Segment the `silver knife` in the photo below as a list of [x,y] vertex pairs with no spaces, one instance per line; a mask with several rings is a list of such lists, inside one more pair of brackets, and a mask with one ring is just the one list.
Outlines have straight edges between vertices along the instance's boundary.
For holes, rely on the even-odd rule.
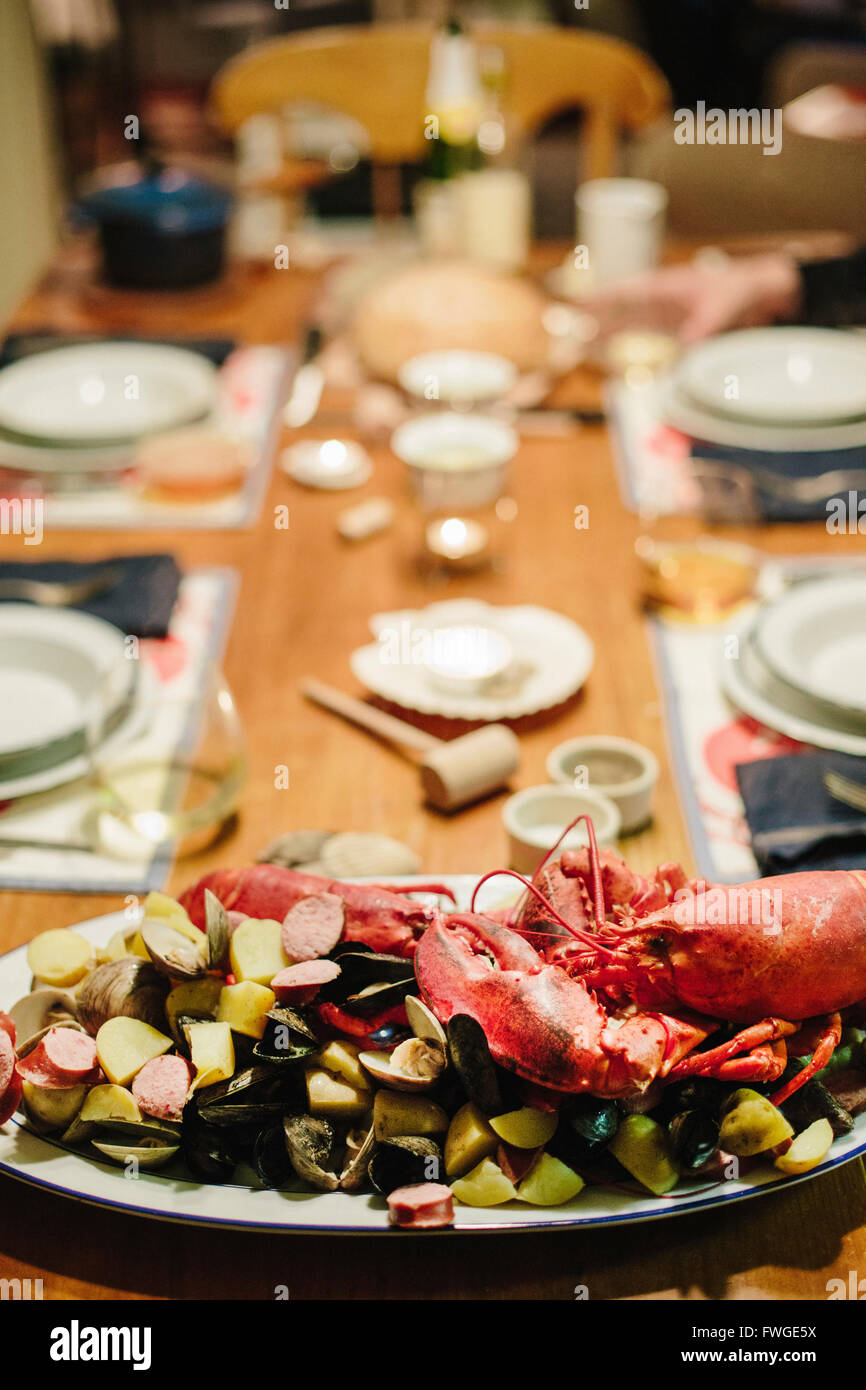
[[315,326],[310,326],[305,335],[300,365],[293,381],[290,395],[283,412],[284,423],[293,430],[307,425],[316,416],[324,385],[324,373],[315,360],[321,347],[322,332]]

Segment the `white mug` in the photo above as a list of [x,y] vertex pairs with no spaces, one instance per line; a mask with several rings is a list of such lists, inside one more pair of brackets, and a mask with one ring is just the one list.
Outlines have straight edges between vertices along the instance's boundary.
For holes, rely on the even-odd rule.
[[654,267],[658,262],[664,233],[668,194],[663,186],[646,180],[627,178],[608,178],[587,181],[580,186],[575,196],[578,247],[586,247],[592,286],[597,289]]

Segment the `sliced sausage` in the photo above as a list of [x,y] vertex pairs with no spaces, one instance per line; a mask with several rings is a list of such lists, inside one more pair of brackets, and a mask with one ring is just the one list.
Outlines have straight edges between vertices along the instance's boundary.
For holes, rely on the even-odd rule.
[[323,892],[302,899],[291,908],[283,920],[281,939],[282,947],[289,960],[295,963],[317,959],[328,954],[339,942],[343,932],[345,913],[343,900],[335,894]]
[[160,1119],[180,1119],[187,1098],[192,1077],[188,1063],[183,1057],[176,1055],[163,1055],[150,1060],[136,1075],[132,1084],[132,1093],[142,1112]]
[[66,1027],[54,1027],[44,1036],[41,1043],[47,1063],[56,1070],[59,1076],[68,1079],[70,1084],[79,1084],[97,1064],[97,1052],[95,1040],[89,1034]]
[[14,1046],[6,1031],[0,1029],[0,1097],[4,1093],[15,1071],[16,1057]]
[[314,999],[321,987],[337,978],[340,973],[340,966],[334,961],[323,959],[303,961],[282,970],[271,980],[271,987],[281,1002],[302,1005],[310,1002]]
[[7,1014],[0,1009],[0,1031],[5,1032],[14,1047],[16,1045],[17,1033],[15,1021]]
[[429,1182],[411,1185],[396,1189],[388,1196],[389,1218],[391,1224],[404,1229],[420,1229],[449,1226],[454,1221],[452,1190],[443,1184]]
[[23,1092],[23,1083],[17,1072],[13,1072],[5,1091],[0,1096],[0,1125],[8,1121],[20,1105]]
[[20,1077],[32,1084],[48,1089],[68,1089],[80,1084],[93,1084],[100,1075],[94,1039],[76,1030],[59,1026],[50,1030],[26,1056],[17,1060],[16,1069]]

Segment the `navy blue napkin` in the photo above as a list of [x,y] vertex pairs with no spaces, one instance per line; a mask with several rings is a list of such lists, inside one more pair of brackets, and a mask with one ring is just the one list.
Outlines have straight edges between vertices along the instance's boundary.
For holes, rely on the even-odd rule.
[[59,582],[76,582],[85,580],[107,569],[117,569],[119,576],[115,584],[82,604],[71,605],[113,624],[126,633],[145,638],[162,638],[166,636],[172,612],[177,596],[181,575],[174,557],[167,553],[112,557],[95,563],[59,561],[0,563],[0,578],[19,578]]
[[783,453],[730,447],[694,439],[691,451],[692,457],[734,465],[752,474],[757,508],[761,520],[776,522],[826,520],[833,513],[828,504],[832,498],[840,498],[845,510],[843,515],[851,520],[856,534],[859,502],[863,502],[866,516],[866,488],[852,494],[847,489],[839,493],[831,492],[815,501],[781,497],[763,489],[754,468],[763,468],[789,479],[813,478],[833,470],[866,470],[866,448],[862,447],[833,450]]
[[866,759],[834,752],[823,752],[763,759],[736,766],[735,770],[751,835],[752,850],[763,874],[777,874],[812,869],[841,869],[866,868],[866,815],[832,798],[823,784],[824,773],[833,770],[866,786]]

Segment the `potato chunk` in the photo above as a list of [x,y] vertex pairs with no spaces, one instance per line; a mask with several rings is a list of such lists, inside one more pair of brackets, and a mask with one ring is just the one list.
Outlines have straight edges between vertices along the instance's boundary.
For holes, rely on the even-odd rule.
[[369,1079],[358,1059],[361,1049],[360,1045],[341,1039],[336,1039],[327,1043],[318,1053],[313,1055],[310,1060],[317,1063],[328,1071],[343,1078],[358,1090],[368,1089]]
[[448,1115],[443,1108],[428,1098],[406,1093],[382,1089],[376,1093],[374,1105],[374,1118],[375,1138],[380,1141],[399,1136],[423,1136],[444,1133],[449,1129]]
[[679,1174],[673,1163],[669,1152],[665,1133],[661,1125],[649,1116],[642,1114],[632,1114],[624,1117],[616,1134],[608,1144],[608,1149],[621,1164],[644,1186],[656,1195],[663,1195],[675,1186],[679,1178]]
[[141,1020],[124,1016],[118,1016],[109,1019],[102,1025],[96,1036],[97,1057],[102,1070],[113,1084],[126,1086],[149,1060],[170,1050],[173,1046],[173,1040]]
[[781,1111],[775,1107],[768,1098],[751,1089],[743,1088],[733,1093],[723,1116],[720,1129],[719,1142],[721,1148],[736,1156],[752,1156],[774,1148],[793,1136],[794,1129]]
[[266,1015],[276,1002],[276,994],[269,988],[251,981],[246,981],[224,986],[220,993],[216,1017],[218,1022],[227,1022],[234,1032],[258,1039],[263,1037],[266,1025]]
[[372,1092],[366,1088],[357,1088],[344,1079],[321,1068],[311,1068],[306,1071],[306,1082],[309,1110],[312,1115],[350,1119],[358,1119],[368,1111],[372,1102]]
[[520,1200],[539,1206],[557,1206],[572,1200],[584,1187],[584,1179],[551,1154],[542,1153],[527,1175],[517,1184],[517,1195]]
[[239,924],[232,935],[230,949],[231,970],[238,982],[251,981],[258,984],[268,986],[272,978],[291,964],[281,946],[281,924],[273,920],[249,918]]
[[807,1172],[821,1163],[829,1151],[834,1137],[830,1122],[825,1118],[820,1118],[794,1138],[789,1148],[775,1159],[775,1166],[785,1174],[795,1175]]
[[448,1129],[444,1153],[445,1167],[449,1178],[459,1178],[478,1165],[485,1158],[493,1156],[498,1146],[498,1138],[487,1119],[473,1103],[467,1102],[454,1114]]
[[231,1029],[228,1022],[214,1022],[189,1023],[186,1028],[191,1061],[196,1073],[194,1085],[198,1087],[213,1084],[218,1081],[231,1079],[235,1070],[235,1055]]
[[485,1158],[467,1174],[451,1184],[452,1193],[463,1204],[475,1207],[486,1207],[498,1205],[514,1199],[517,1195],[517,1190],[513,1184],[491,1158]]
[[531,1107],[524,1108],[491,1118],[490,1125],[502,1141],[515,1147],[529,1149],[542,1147],[551,1139],[557,1128],[558,1120],[556,1113],[544,1111]]
[[58,928],[41,933],[29,943],[26,954],[28,965],[33,974],[46,984],[61,988],[72,986],[82,979],[93,959],[93,948],[85,938],[68,928]]

